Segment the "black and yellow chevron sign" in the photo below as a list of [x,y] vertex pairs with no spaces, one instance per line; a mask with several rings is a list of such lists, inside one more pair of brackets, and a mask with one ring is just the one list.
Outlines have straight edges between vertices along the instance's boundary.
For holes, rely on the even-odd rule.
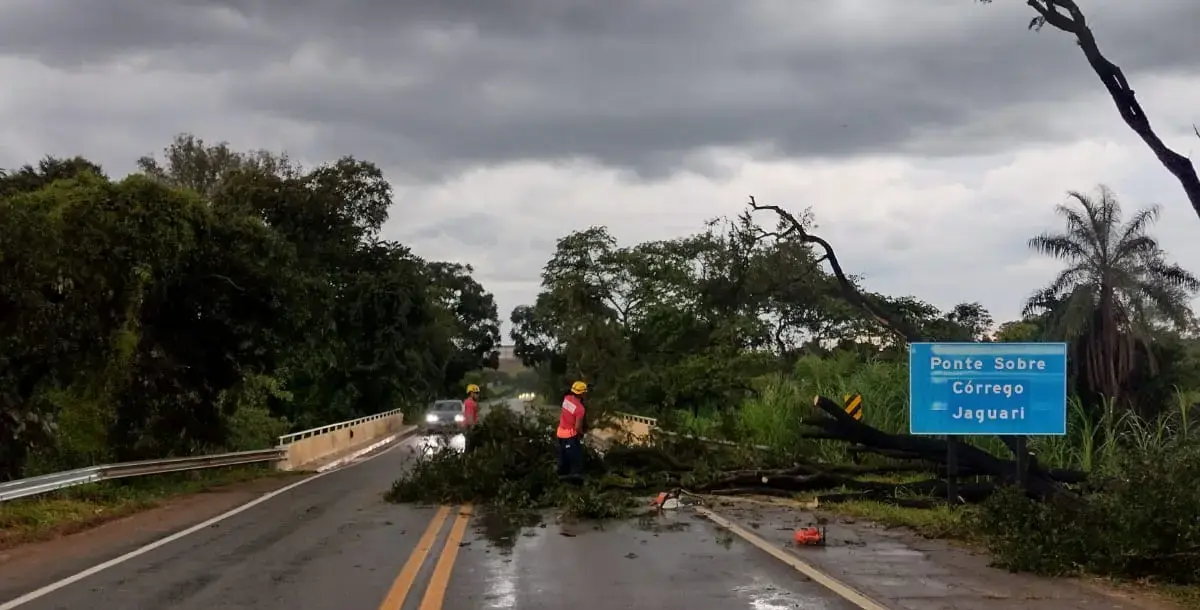
[[845,412],[857,421],[861,421],[863,417],[862,397],[861,394],[853,394],[843,396],[844,404],[844,408]]

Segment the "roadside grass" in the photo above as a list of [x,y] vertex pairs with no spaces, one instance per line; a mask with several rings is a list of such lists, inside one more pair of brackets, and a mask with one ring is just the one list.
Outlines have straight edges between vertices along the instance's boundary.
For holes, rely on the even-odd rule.
[[246,465],[219,469],[191,471],[113,481],[107,481],[65,489],[37,496],[0,503],[0,550],[31,542],[45,540],[86,530],[116,519],[156,507],[175,497],[211,491],[233,484],[268,478],[291,477],[308,474],[304,472],[279,472],[266,465]]
[[[908,376],[906,363],[885,361],[862,363],[848,357],[829,359],[805,358],[798,361],[792,375],[770,376],[755,380],[755,394],[725,414],[694,414],[683,410],[669,413],[667,418],[675,432],[769,446],[826,463],[846,463],[850,458],[846,442],[806,438],[804,420],[815,414],[812,401],[817,394],[839,400],[846,394],[862,393],[864,422],[889,434],[908,432]],[[1176,388],[1174,397],[1161,416],[1147,421],[1107,400],[1098,413],[1091,413],[1073,396],[1068,405],[1068,435],[1030,437],[1030,449],[1043,465],[1101,473],[1118,467],[1122,447],[1149,447],[1192,436],[1188,412],[1200,399],[1200,390]],[[997,436],[981,436],[961,439],[995,455],[1008,455],[1008,451]]]
[[970,544],[978,544],[983,541],[974,533],[971,524],[975,514],[972,506],[953,507],[946,505],[929,508],[909,508],[873,501],[850,501],[841,503],[818,506],[818,512],[872,522],[887,527],[904,527],[924,537],[950,540]]
[[1145,585],[1137,585],[1134,590],[1146,589],[1156,596],[1171,601],[1184,610],[1200,610],[1200,587],[1191,587],[1172,585],[1160,585],[1149,584]]

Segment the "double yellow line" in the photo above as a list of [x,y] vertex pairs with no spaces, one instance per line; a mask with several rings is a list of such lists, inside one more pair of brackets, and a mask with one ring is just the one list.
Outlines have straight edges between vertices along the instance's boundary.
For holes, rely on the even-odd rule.
[[[458,512],[435,565],[418,610],[441,610],[453,568],[472,513],[472,507],[464,504]],[[433,547],[440,532],[451,511],[451,506],[441,506],[425,530],[378,610],[400,610],[414,585],[420,570]]]

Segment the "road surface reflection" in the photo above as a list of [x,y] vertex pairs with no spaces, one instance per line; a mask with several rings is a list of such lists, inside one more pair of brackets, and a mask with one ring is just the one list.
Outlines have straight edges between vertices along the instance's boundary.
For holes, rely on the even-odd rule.
[[460,433],[458,434],[430,434],[422,436],[418,442],[418,446],[423,453],[433,453],[445,449],[449,449],[458,452],[464,451],[465,447],[465,436]]

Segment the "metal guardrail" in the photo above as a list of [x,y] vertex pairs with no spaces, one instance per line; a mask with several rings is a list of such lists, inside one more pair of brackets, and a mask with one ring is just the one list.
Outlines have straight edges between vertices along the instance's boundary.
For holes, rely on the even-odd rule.
[[396,415],[402,412],[402,409],[395,409],[390,411],[360,418],[336,423],[284,435],[278,438],[278,446],[285,446],[294,442],[307,438],[350,427],[364,423]]
[[108,464],[44,475],[0,483],[0,502],[37,495],[74,486],[129,477],[277,461],[285,456],[286,450],[282,448],[269,449],[177,458]]
[[258,463],[280,461],[287,456],[287,445],[299,440],[400,414],[402,409],[395,409],[390,411],[293,433],[279,437],[277,447],[269,449],[177,458],[108,464],[48,474],[0,483],[0,502],[38,495],[65,488],[108,480],[139,476]]

